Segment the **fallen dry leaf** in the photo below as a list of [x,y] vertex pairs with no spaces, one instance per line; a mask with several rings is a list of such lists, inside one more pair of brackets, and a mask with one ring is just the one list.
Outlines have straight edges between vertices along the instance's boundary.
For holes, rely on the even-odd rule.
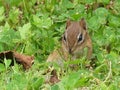
[[50,81],[48,81],[52,84],[54,84],[60,81],[58,78],[56,70],[54,69],[51,73]]
[[53,85],[61,80],[58,79],[57,72],[54,68],[53,70],[48,69],[45,73],[42,74],[46,76],[45,80],[46,78],[45,83],[51,84],[49,85]]
[[5,52],[1,52],[0,55],[0,62],[2,63],[4,59],[4,58],[9,59],[13,60],[12,61],[10,65],[11,66],[15,65],[14,64],[14,60],[17,62],[15,63],[22,64],[24,69],[29,69],[32,65],[34,61],[34,57],[32,56],[30,56],[18,53],[19,52],[11,51],[3,51]]

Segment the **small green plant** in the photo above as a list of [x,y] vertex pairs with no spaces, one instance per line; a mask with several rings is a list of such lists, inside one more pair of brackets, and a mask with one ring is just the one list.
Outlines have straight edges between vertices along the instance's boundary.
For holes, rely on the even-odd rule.
[[[5,59],[3,63],[0,63],[0,90],[39,90],[43,89],[52,90],[68,90],[81,89],[100,90],[98,89],[107,90],[119,90],[120,88],[120,32],[119,28],[120,28],[120,0],[29,0],[31,1],[25,0],[1,0],[0,3],[0,52],[7,50],[13,50],[30,55],[35,55],[35,62],[33,66],[27,71],[22,70],[19,65],[15,64],[14,66],[10,67],[9,66],[11,62]],[[54,67],[57,71],[59,75],[60,82],[53,85],[50,85],[46,83],[45,84],[46,76],[42,74],[47,70],[49,66],[46,62],[48,56],[54,49],[54,48],[58,47],[58,43],[65,29],[65,24],[67,19],[75,20],[77,21],[84,17],[87,22],[88,33],[89,32],[92,39],[93,45],[93,55],[94,61],[91,62],[83,58],[72,62],[65,62],[64,65],[65,66],[63,71],[61,71],[59,66],[55,65]],[[68,67],[70,63],[74,63],[78,65],[77,70],[72,70]],[[86,65],[92,63],[94,64],[92,69],[86,68]]]

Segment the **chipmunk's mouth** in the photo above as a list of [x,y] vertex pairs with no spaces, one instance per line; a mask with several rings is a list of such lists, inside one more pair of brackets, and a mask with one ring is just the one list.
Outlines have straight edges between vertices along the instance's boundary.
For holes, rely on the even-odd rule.
[[68,52],[70,56],[73,56],[74,55],[74,51],[70,49],[69,50]]
[[72,51],[70,47],[69,50],[69,54],[72,54]]

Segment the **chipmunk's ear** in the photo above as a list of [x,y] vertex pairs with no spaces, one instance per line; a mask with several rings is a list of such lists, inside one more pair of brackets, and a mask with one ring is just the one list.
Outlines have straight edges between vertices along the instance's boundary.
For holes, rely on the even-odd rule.
[[79,22],[81,27],[85,30],[87,29],[85,19],[83,17]]
[[71,22],[69,18],[66,23],[66,29],[70,26]]

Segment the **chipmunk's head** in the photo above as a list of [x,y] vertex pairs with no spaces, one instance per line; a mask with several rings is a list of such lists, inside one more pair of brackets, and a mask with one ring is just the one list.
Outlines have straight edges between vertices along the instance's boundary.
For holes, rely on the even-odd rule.
[[65,52],[66,51],[70,54],[74,54],[75,53],[77,49],[81,47],[82,48],[81,44],[82,45],[84,43],[87,30],[86,32],[87,27],[86,29],[86,23],[84,19],[82,18],[80,21],[76,22],[75,22],[68,20],[66,23],[66,29],[64,35],[63,33],[62,42],[62,46],[64,50],[65,48]]

